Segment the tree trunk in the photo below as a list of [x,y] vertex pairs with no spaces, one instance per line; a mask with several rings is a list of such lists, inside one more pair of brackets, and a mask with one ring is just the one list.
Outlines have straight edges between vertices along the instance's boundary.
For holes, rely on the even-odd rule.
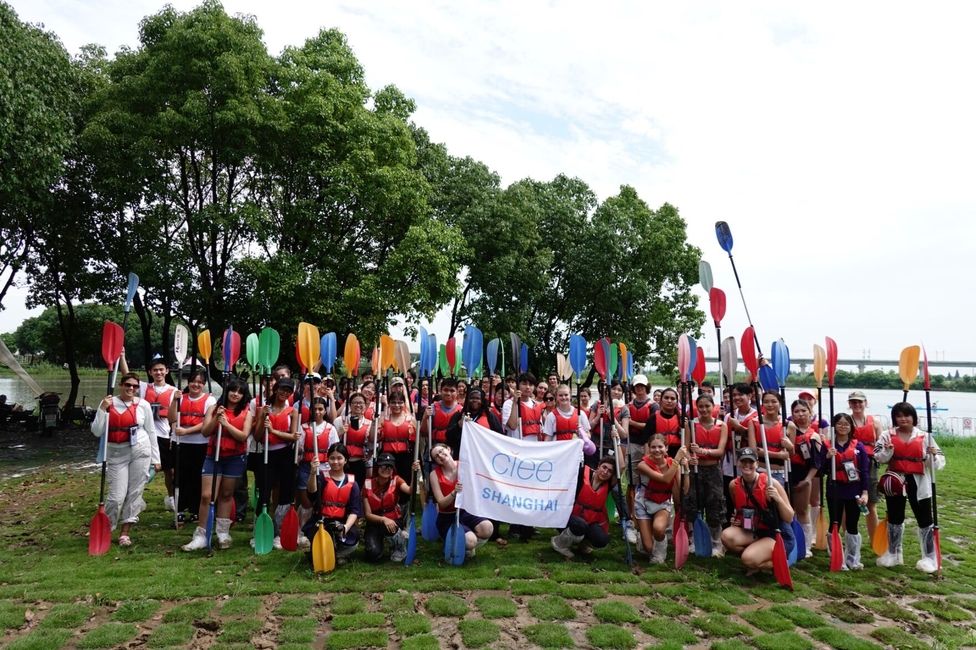
[[134,300],[134,307],[140,323],[142,334],[144,349],[144,355],[143,364],[148,374],[149,364],[152,357],[152,341],[151,337],[152,315],[147,308],[138,292],[137,291]]
[[66,300],[63,308],[59,297],[55,297],[55,303],[61,332],[63,337],[65,357],[70,372],[70,389],[69,394],[62,408],[62,413],[67,413],[74,408],[80,383],[80,378],[78,374],[74,340],[75,322],[74,310],[70,300]]

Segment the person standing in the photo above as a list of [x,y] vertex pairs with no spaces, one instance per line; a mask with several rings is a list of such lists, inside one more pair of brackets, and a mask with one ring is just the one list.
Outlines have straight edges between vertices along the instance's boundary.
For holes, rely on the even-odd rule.
[[[206,371],[201,368],[191,370],[187,385],[186,393],[178,391],[172,396],[179,406],[178,411],[174,409],[168,410],[172,433],[179,438],[178,450],[180,501],[176,505],[179,523],[198,521],[197,509],[200,501],[200,478],[206,456],[207,439],[202,432],[206,412],[216,404],[216,399],[203,390],[206,383]],[[179,426],[175,426],[178,417]]]
[[870,459],[862,443],[853,438],[854,425],[852,417],[845,413],[837,413],[833,419],[834,440],[833,445],[829,445],[824,461],[824,465],[829,477],[826,496],[831,530],[836,526],[845,525],[845,570],[859,570],[864,567],[860,560],[861,538],[858,528],[860,509],[868,500],[869,463]]
[[868,496],[866,521],[869,537],[873,537],[874,531],[878,523],[877,504],[881,499],[877,489],[878,479],[878,463],[875,459],[875,446],[882,433],[881,419],[865,413],[868,405],[866,396],[862,391],[856,390],[849,393],[848,402],[854,426],[853,437],[862,443],[869,458]]

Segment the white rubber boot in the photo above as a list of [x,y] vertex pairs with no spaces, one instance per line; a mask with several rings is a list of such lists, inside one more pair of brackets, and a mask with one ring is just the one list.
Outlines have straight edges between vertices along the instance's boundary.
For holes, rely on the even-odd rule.
[[919,528],[918,533],[920,546],[921,558],[916,564],[916,569],[926,573],[933,573],[937,571],[938,567],[935,548],[934,530],[934,526],[930,526],[925,528]]
[[219,548],[225,550],[231,547],[232,543],[232,538],[230,534],[230,527],[232,523],[229,518],[217,518],[215,524],[216,534]]
[[571,549],[572,545],[582,540],[582,536],[577,536],[572,534],[571,530],[567,527],[557,535],[550,538],[552,548],[567,559],[571,559],[575,556]]
[[721,558],[725,556],[725,548],[721,540],[721,526],[709,527],[712,545],[712,557]]
[[897,525],[888,523],[887,527],[888,541],[888,550],[880,557],[876,561],[877,565],[883,567],[892,567],[904,564],[903,563],[902,540],[904,528],[904,523]]
[[665,562],[667,550],[667,538],[659,541],[655,539],[651,559],[651,564],[662,564]]
[[803,529],[806,543],[805,554],[805,558],[810,558],[813,556],[812,549],[812,545],[814,541],[813,519],[809,522],[801,524]]
[[845,533],[844,543],[845,547],[845,565],[847,569],[854,570],[860,570],[864,568],[861,562],[861,546],[862,542],[860,534]]
[[190,542],[181,547],[183,551],[189,552],[199,550],[207,549],[207,543],[206,530],[200,527],[196,527]]

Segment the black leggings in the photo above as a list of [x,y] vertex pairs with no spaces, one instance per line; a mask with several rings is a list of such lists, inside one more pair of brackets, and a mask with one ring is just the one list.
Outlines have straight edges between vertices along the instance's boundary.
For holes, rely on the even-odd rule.
[[568,523],[568,527],[573,535],[578,536],[583,536],[586,541],[594,548],[604,548],[609,542],[609,534],[597,523],[589,524],[583,519],[575,516],[571,516]]
[[830,525],[830,529],[833,529],[834,523],[840,526],[842,517],[846,517],[846,532],[853,535],[858,533],[858,525],[860,514],[860,508],[856,499],[828,499],[827,505],[829,514]]
[[294,498],[296,467],[294,463],[294,451],[291,446],[268,451],[268,482],[272,490],[278,486],[278,500],[276,506],[291,504]]
[[907,474],[905,482],[908,496],[885,496],[888,523],[896,525],[904,523],[906,501],[908,502],[915,517],[919,528],[926,528],[933,525],[931,502],[930,497],[920,501],[917,498],[917,487],[915,475]]
[[344,467],[347,474],[352,474],[361,492],[365,489],[364,485],[365,483],[367,471],[365,459],[349,460]]
[[177,512],[189,511],[191,513],[196,513],[200,507],[201,493],[201,477],[204,462],[206,458],[207,443],[193,444],[184,442],[178,445],[179,461],[179,472],[180,502],[177,506]]

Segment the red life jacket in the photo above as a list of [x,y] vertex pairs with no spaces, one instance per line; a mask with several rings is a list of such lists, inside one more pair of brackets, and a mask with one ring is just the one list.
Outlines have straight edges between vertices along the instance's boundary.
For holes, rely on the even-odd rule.
[[114,403],[108,410],[109,425],[108,436],[108,442],[113,443],[126,443],[130,442],[130,428],[137,425],[137,420],[136,416],[137,410],[136,401],[127,406],[124,412],[120,413],[116,410]]
[[[444,475],[442,467],[439,466],[435,468],[435,473],[437,477],[439,486],[441,490],[441,494],[445,496],[451,493],[455,488],[457,482],[456,479],[452,481],[446,478]],[[440,505],[438,505],[437,512],[448,513],[454,513],[457,508],[453,506],[446,510],[442,509]]]
[[924,461],[925,457],[924,438],[920,436],[914,437],[907,442],[902,441],[893,430],[891,440],[893,447],[893,454],[888,465],[889,470],[906,474],[924,474]]
[[[702,424],[697,420],[695,420],[695,441],[699,447],[710,449],[718,449],[721,438],[721,424],[716,420],[711,428],[706,430]],[[710,457],[705,459],[703,464],[701,457],[698,461],[703,465],[705,465],[717,463],[720,459]]]
[[375,515],[386,517],[394,520],[399,519],[401,513],[400,510],[397,497],[398,487],[403,481],[400,477],[394,476],[389,482],[387,488],[382,494],[378,494],[372,489],[367,489],[366,494],[371,513]]
[[663,416],[660,410],[655,413],[655,433],[664,434],[666,438],[666,443],[668,447],[680,447],[683,443],[680,431],[680,419],[677,411],[672,416],[668,417]]
[[639,405],[635,402],[631,402],[628,406],[631,421],[634,422],[645,423],[649,421],[651,413],[651,407],[654,401],[648,398],[643,404]]
[[[324,426],[322,430],[317,436],[318,456],[319,463],[327,463],[328,459],[327,451],[329,444],[330,435],[334,428],[329,422],[323,422]],[[304,462],[311,462],[315,457],[315,440],[313,440],[313,433],[312,424],[306,424],[302,426],[303,432],[303,454],[302,458]]]
[[358,429],[353,429],[348,419],[345,423],[345,445],[349,453],[349,460],[359,460],[363,458],[365,454],[365,448],[368,439],[370,424],[370,420],[362,418]]
[[[719,405],[714,403],[711,410],[713,419],[718,419],[720,411]],[[697,405],[697,400],[691,404],[692,417],[698,418],[699,412]]]
[[[748,497],[741,477],[734,478],[730,485],[730,492],[735,510],[735,519],[742,521],[744,508],[756,509],[757,504],[759,510],[764,511],[768,510],[766,491],[768,481],[767,474],[759,473],[752,489],[752,499]],[[758,511],[753,515],[753,527],[760,530],[768,529]]]
[[869,457],[873,457],[876,439],[873,416],[867,414],[865,424],[860,426],[855,426],[853,434],[854,439],[862,443]]
[[563,417],[558,410],[553,412],[555,416],[555,432],[554,436],[557,441],[561,441],[570,440],[577,436],[579,427],[579,422],[578,413],[573,411],[570,417]]
[[205,393],[196,399],[192,399],[187,395],[183,395],[180,401],[180,428],[187,428],[195,426],[201,423],[204,418],[207,399],[210,395]]
[[[291,414],[296,410],[291,406],[285,406],[282,410],[276,413],[269,412],[267,416],[273,430],[284,431],[290,431],[291,427]],[[282,444],[286,444],[290,441],[284,440],[271,432],[268,439],[269,445]]]
[[591,480],[592,469],[588,466],[584,466],[583,480],[573,508],[572,515],[583,519],[588,524],[598,524],[605,532],[609,532],[609,524],[606,503],[609,491],[609,482],[602,484],[598,490],[593,490]]
[[[801,468],[808,467],[813,456],[813,445],[810,439],[813,432],[811,427],[802,433],[797,431],[794,442],[794,451],[791,455],[790,460],[793,465]],[[803,458],[801,451],[801,445],[807,445],[810,453],[810,460]]]
[[494,414],[499,421],[501,420],[502,416],[501,412],[493,402],[489,407],[492,414]]
[[857,440],[849,440],[846,449],[841,451],[840,447],[835,445],[837,452],[835,459],[835,463],[837,468],[835,474],[835,481],[846,483],[850,482],[847,473],[843,468],[843,462],[853,462],[856,468],[857,464],[858,466],[856,452]]
[[[777,424],[771,427],[764,425],[766,441],[768,446],[768,451],[778,452],[783,450],[782,443],[784,432],[782,419]],[[752,425],[755,431],[755,438],[757,443],[757,447],[761,450],[763,447],[763,441],[760,429],[760,423],[758,419]],[[771,461],[781,465],[783,460],[777,460]]]
[[487,414],[483,413],[477,417],[474,422],[486,428],[490,429],[490,424]]
[[734,419],[748,430],[751,425],[750,423],[758,417],[758,411],[752,410],[741,422],[734,417],[737,410],[735,412],[726,416],[726,423],[729,429],[729,434],[726,449],[727,453],[733,451],[734,437],[738,435],[738,443],[736,446],[737,449],[748,445],[746,432],[740,433],[734,432],[729,424],[730,421]]
[[[239,456],[247,453],[247,440],[240,441],[229,435],[227,431],[222,431],[221,436],[220,451],[219,458],[222,459],[228,456]],[[243,430],[248,412],[246,406],[238,415],[234,415],[230,408],[225,411],[228,423],[239,430]],[[207,455],[212,457],[214,453],[214,448],[216,440],[216,430],[212,435],[208,437]]]
[[531,408],[520,402],[518,406],[521,420],[521,432],[523,438],[533,437],[538,441],[541,436],[541,422],[545,404],[541,402],[535,404]]
[[167,384],[158,393],[154,384],[149,384],[146,391],[145,398],[150,404],[159,404],[159,416],[162,420],[168,418],[169,408],[175,391],[174,387]]
[[334,520],[342,520],[346,518],[348,504],[355,481],[354,475],[346,475],[342,480],[342,485],[336,485],[335,481],[326,474],[324,481],[320,511],[321,516]]
[[415,439],[415,429],[413,421],[408,415],[399,425],[392,424],[392,421],[384,419],[381,424],[380,437],[381,435],[381,451],[389,453],[406,453],[409,449],[409,441]]
[[[650,478],[645,488],[645,498],[656,503],[665,503],[672,499],[673,493],[673,487],[679,473],[675,473],[670,482],[664,483]],[[645,455],[642,459],[649,467],[663,473],[673,466],[674,462],[673,458],[669,457],[665,457],[665,467],[660,467],[652,460],[650,456]]]
[[446,411],[444,410],[441,401],[434,406],[432,435],[433,443],[446,443],[446,432],[450,422],[454,414],[461,410],[460,404],[456,403]]
[[370,403],[364,411],[363,417],[368,420],[373,421],[375,414],[375,407],[373,403]]

